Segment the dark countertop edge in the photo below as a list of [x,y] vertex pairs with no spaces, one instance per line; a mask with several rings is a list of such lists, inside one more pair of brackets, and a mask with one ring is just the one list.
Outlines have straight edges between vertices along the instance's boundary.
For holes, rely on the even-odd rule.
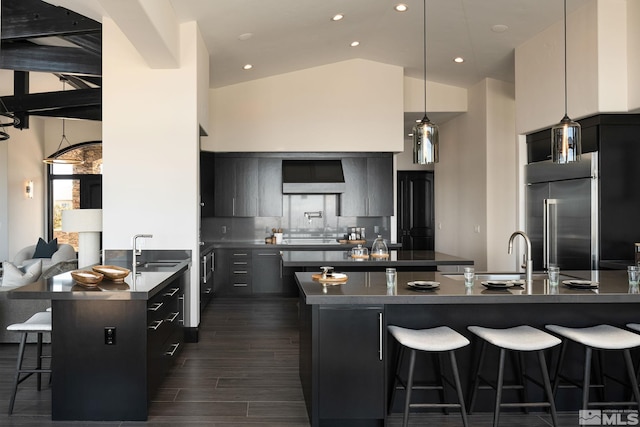
[[[225,242],[216,241],[212,242],[205,242],[205,244],[201,246],[200,253],[203,254],[207,252],[210,248],[217,249],[266,249],[289,250],[348,250],[358,245],[356,244],[333,244],[315,245],[275,244],[270,244],[255,242],[243,241],[233,241]],[[389,249],[401,249],[402,245],[399,243],[391,243],[387,243]],[[364,246],[369,248],[373,245],[373,240],[367,242]]]
[[417,295],[389,295],[367,296],[321,295],[305,296],[305,304],[311,305],[426,305],[503,304],[535,304],[576,303],[584,304],[619,303],[630,303],[637,304],[640,300],[640,295],[618,294],[586,294],[562,295],[479,295],[475,294],[467,296],[461,295],[436,295],[428,296],[423,294]]
[[174,280],[178,275],[183,273],[188,269],[190,262],[188,259],[175,266],[175,271],[167,272],[167,276],[156,284],[150,289],[146,291],[129,290],[119,291],[104,291],[98,292],[89,290],[85,291],[68,291],[64,292],[48,291],[34,291],[28,290],[29,286],[42,281],[38,281],[19,287],[15,288],[7,292],[7,298],[12,299],[33,299],[56,300],[147,300],[153,297],[169,282]]
[[283,267],[318,267],[327,263],[329,263],[334,267],[356,267],[361,266],[364,268],[374,266],[414,267],[421,266],[426,266],[430,267],[444,265],[474,265],[473,260],[466,260],[462,259],[458,260],[423,260],[418,259],[414,260],[399,260],[395,261],[389,260],[371,260],[357,261],[351,260],[337,261],[333,260],[329,261],[287,261],[283,260]]

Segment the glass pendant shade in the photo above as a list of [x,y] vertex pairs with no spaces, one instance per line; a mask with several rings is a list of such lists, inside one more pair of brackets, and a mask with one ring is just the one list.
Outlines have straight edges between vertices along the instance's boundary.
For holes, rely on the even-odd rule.
[[560,164],[565,164],[580,161],[582,151],[581,146],[581,128],[580,124],[571,120],[566,114],[561,121],[552,128],[552,162]]
[[413,136],[414,164],[431,164],[439,162],[439,137],[438,126],[430,121],[425,114],[421,122],[417,123],[413,128]]

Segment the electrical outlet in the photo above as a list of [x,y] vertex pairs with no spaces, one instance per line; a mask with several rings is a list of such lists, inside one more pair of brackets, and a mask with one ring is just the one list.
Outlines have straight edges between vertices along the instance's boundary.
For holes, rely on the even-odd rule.
[[227,228],[226,226],[222,226],[221,229],[222,234],[226,234],[227,232]]
[[442,228],[442,223],[440,222],[439,221],[437,227],[440,231]]
[[116,343],[116,328],[114,327],[105,327],[104,330],[104,341],[105,345],[115,345]]
[[474,230],[475,233],[480,233],[480,225],[475,225]]

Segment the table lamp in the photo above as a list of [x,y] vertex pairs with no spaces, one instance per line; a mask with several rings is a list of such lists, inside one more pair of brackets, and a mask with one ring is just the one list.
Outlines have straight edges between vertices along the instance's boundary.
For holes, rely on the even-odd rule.
[[71,210],[62,210],[62,231],[67,232],[78,232],[79,236],[78,247],[78,267],[83,268],[100,262],[100,233],[102,230],[102,209],[75,209]]

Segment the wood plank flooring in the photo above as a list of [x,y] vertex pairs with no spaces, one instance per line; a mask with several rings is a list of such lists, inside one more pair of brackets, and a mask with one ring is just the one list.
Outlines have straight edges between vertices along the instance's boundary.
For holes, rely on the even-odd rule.
[[[35,379],[29,379],[20,385],[13,416],[6,415],[10,396],[18,345],[0,344],[0,426],[89,426],[122,427],[143,425],[165,427],[171,426],[256,427],[309,427],[298,374],[297,298],[219,298],[212,301],[203,314],[201,322],[200,342],[187,344],[178,362],[169,373],[150,407],[150,416],[148,422],[51,422],[51,394],[48,384],[39,393],[35,388]],[[501,417],[501,426],[544,427],[551,425],[547,414],[519,414],[506,414]],[[459,413],[449,415],[431,414],[415,414],[410,417],[410,426],[426,425],[450,427],[462,425]],[[484,427],[492,424],[492,414],[475,414],[470,417],[470,426]],[[561,427],[578,426],[577,413],[561,414]],[[389,427],[396,427],[402,424],[401,416],[393,415],[387,423]],[[36,353],[32,347],[29,354]]]

